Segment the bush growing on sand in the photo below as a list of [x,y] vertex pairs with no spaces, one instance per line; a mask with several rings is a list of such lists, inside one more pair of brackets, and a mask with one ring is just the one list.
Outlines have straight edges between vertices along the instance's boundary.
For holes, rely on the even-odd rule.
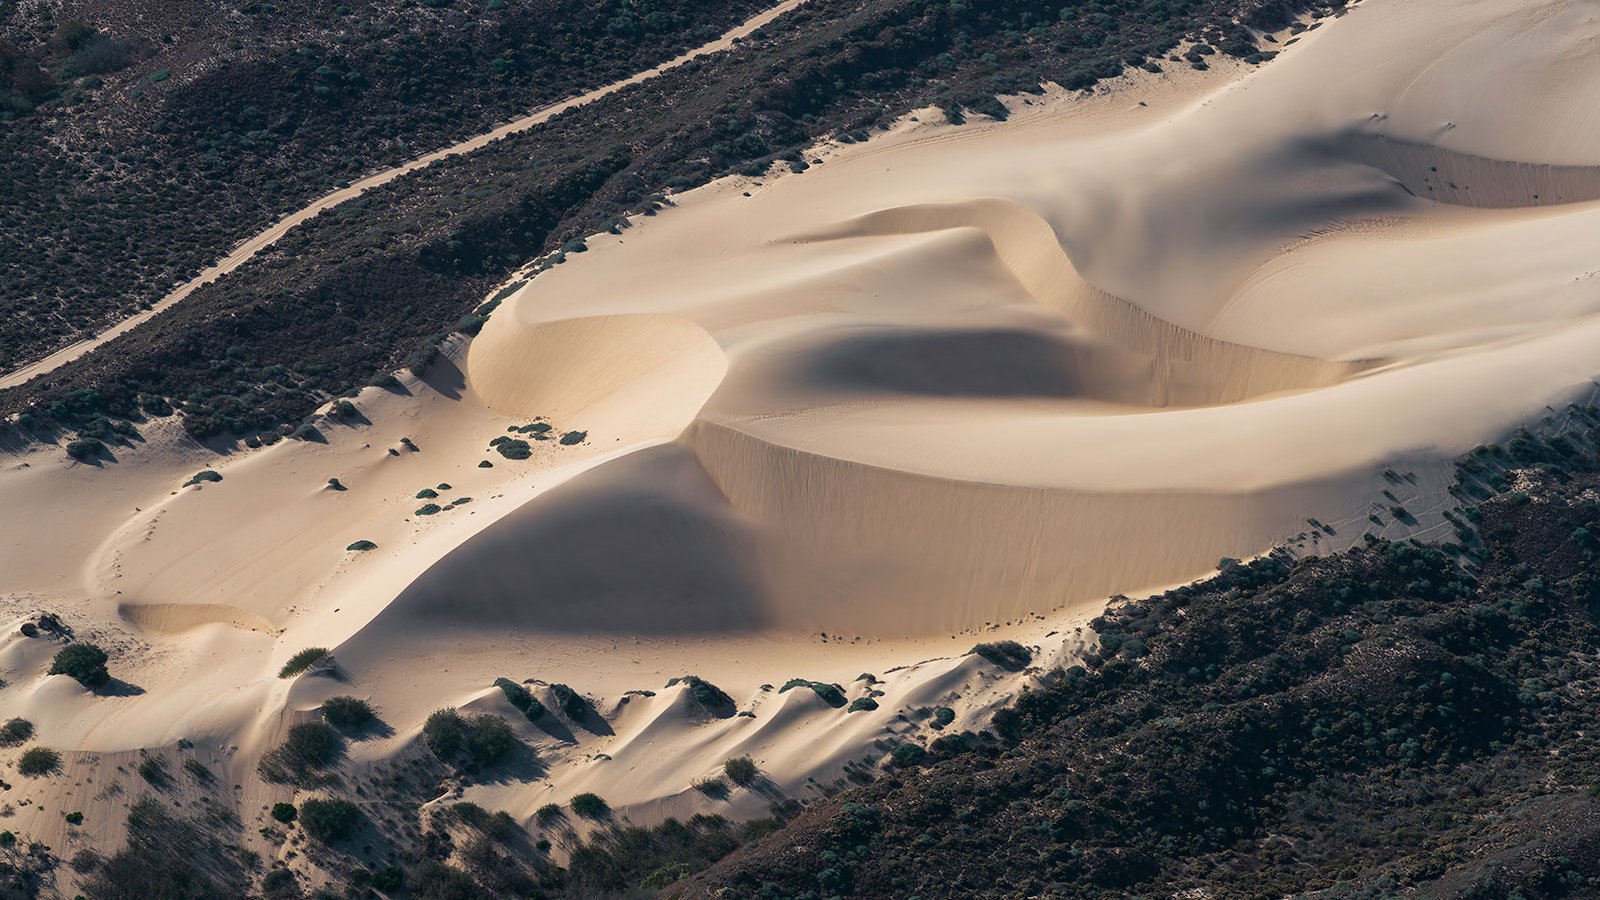
[[18,717],[6,721],[0,728],[0,746],[17,746],[31,738],[35,730],[33,724],[28,720]]
[[212,470],[204,470],[197,473],[181,485],[181,488],[203,483],[212,483],[219,482],[224,479],[220,474]]
[[441,760],[453,763],[464,753],[470,764],[478,766],[491,765],[505,757],[515,747],[517,740],[508,723],[500,717],[487,714],[464,718],[453,707],[435,711],[426,721],[423,730],[424,739],[431,751]]
[[780,694],[786,692],[796,687],[808,687],[825,702],[836,708],[846,706],[847,700],[841,689],[836,685],[799,678],[788,680],[779,690]]
[[574,721],[583,721],[593,710],[588,701],[567,685],[558,683],[551,685],[551,691],[561,711],[570,719]]
[[531,457],[531,446],[528,442],[518,439],[506,439],[501,441],[494,447],[504,458],[515,460],[524,460]]
[[57,769],[60,763],[60,755],[55,750],[37,746],[29,749],[23,753],[18,763],[18,770],[20,774],[29,777],[38,777],[49,773]]
[[1007,640],[1005,641],[977,644],[968,652],[977,655],[1002,668],[1012,671],[1019,671],[1027,666],[1032,660],[1032,653],[1028,648],[1015,641]]
[[415,497],[418,499],[433,499],[438,497],[439,495],[435,490],[428,488],[424,488],[416,493]]
[[359,824],[360,816],[359,810],[352,803],[339,799],[310,799],[303,803],[298,812],[298,818],[302,827],[309,836],[323,843],[334,843],[351,835]]
[[562,445],[570,446],[582,443],[587,437],[587,431],[571,431],[564,433],[558,442]]
[[326,768],[337,760],[342,750],[342,741],[336,731],[325,722],[303,722],[290,726],[281,745],[263,755],[257,770],[264,780],[274,783],[296,782],[306,778],[312,770]]
[[696,790],[708,797],[714,799],[725,799],[729,794],[728,784],[719,776],[711,776],[694,781],[691,786]]
[[66,451],[69,457],[76,461],[85,462],[99,457],[106,452],[106,447],[100,440],[92,438],[84,438],[71,441],[66,445]]
[[509,841],[519,830],[515,819],[503,811],[491,813],[479,805],[469,802],[460,802],[451,807],[452,811],[466,825],[502,843]]
[[429,516],[434,515],[441,511],[442,507],[433,503],[428,503],[417,509],[414,514],[420,516]]
[[758,774],[758,768],[751,758],[747,756],[742,756],[729,759],[724,763],[724,772],[733,783],[740,786],[748,785]]
[[296,808],[293,804],[286,802],[278,802],[271,807],[270,814],[273,819],[277,821],[285,824],[294,822],[297,817],[297,812]]
[[359,540],[347,546],[347,552],[362,552],[376,549],[378,545],[369,540]]
[[334,696],[323,702],[322,709],[324,719],[333,726],[342,729],[360,728],[372,724],[377,718],[368,701],[349,696]]
[[494,684],[499,687],[510,704],[520,711],[531,721],[536,721],[544,715],[545,709],[541,703],[522,685],[505,678],[497,678]]
[[847,712],[870,711],[878,709],[879,705],[872,697],[862,697],[856,699],[850,703]]
[[307,670],[327,658],[329,654],[329,649],[321,647],[310,647],[296,653],[281,668],[278,677],[284,679],[293,677]]
[[106,666],[108,657],[105,651],[96,645],[89,643],[76,643],[66,647],[57,653],[48,674],[64,674],[75,679],[84,686],[93,689],[106,683],[110,679]]
[[927,751],[919,745],[912,743],[903,743],[891,750],[890,757],[893,765],[902,768],[917,765],[927,757]]
[[942,706],[935,709],[933,715],[933,727],[940,730],[953,722],[956,716],[955,712],[952,708]]
[[550,803],[542,806],[536,811],[536,820],[541,827],[546,827],[562,819],[565,815],[560,804]]
[[584,818],[596,820],[606,817],[610,811],[609,806],[603,798],[594,793],[586,792],[575,796],[570,800],[570,805],[574,813]]

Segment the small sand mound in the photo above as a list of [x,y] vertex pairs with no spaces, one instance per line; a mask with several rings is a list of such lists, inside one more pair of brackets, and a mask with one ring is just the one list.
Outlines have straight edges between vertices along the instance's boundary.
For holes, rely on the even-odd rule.
[[176,634],[209,625],[220,624],[236,629],[272,634],[277,633],[277,628],[264,617],[237,607],[220,604],[122,603],[116,607],[119,615],[141,629],[162,634]]
[[669,436],[688,422],[719,383],[727,365],[719,345],[703,328],[684,318],[655,314],[617,315],[530,323],[506,313],[493,317],[473,345],[467,366],[472,386],[491,408],[510,416],[542,416],[564,424],[610,435],[616,432],[596,423],[602,419],[630,435],[660,434]]

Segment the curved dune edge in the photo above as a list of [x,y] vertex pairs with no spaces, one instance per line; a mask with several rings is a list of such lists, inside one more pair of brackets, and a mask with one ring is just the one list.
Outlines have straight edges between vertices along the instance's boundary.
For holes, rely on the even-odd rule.
[[177,634],[209,625],[222,625],[239,630],[259,632],[271,635],[279,632],[278,628],[264,617],[240,608],[223,604],[128,603],[119,603],[116,608],[117,614],[142,630],[164,634]]
[[700,325],[678,316],[639,313],[554,320],[519,329],[512,316],[493,317],[474,343],[467,359],[469,382],[490,408],[509,416],[545,417],[562,422],[579,423],[602,406],[628,410],[630,434],[671,434],[688,422],[720,383],[728,365],[719,345]]
[[1333,385],[1378,364],[1370,361],[1330,361],[1285,354],[1217,340],[1175,325],[1086,282],[1073,265],[1060,237],[1041,215],[1015,202],[996,197],[963,202],[894,207],[862,215],[822,231],[799,234],[791,239],[800,243],[844,240],[861,237],[910,236],[955,229],[975,229],[989,241],[999,261],[1042,307],[1061,313],[1073,327],[1082,329],[1147,360],[1149,376],[1140,405],[1151,407],[1215,405],[1245,401],[1263,395]]

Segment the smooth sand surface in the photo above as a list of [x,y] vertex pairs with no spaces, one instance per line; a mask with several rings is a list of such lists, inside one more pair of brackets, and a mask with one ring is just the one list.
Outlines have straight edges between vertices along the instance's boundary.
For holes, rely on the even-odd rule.
[[[112,669],[131,689],[99,699],[44,671],[55,645],[14,635],[0,647],[0,714],[33,718],[43,742],[69,751],[69,775],[18,788],[47,809],[82,802],[84,776],[109,781],[134,753],[188,739],[233,782],[247,824],[290,791],[254,779],[254,763],[290,723],[336,692],[370,697],[395,734],[353,744],[350,765],[369,768],[404,752],[430,711],[448,705],[510,717],[540,759],[463,793],[530,823],[538,806],[593,789],[636,822],[706,810],[754,816],[780,795],[804,798],[876,754],[875,739],[932,734],[916,710],[945,704],[973,726],[1029,680],[963,654],[985,636],[1016,636],[1052,663],[1083,650],[1083,625],[1108,599],[1206,575],[1222,557],[1258,554],[1321,523],[1311,548],[1344,546],[1365,534],[1447,536],[1449,458],[1594,390],[1600,332],[1595,227],[1600,221],[1600,125],[1589,115],[1600,78],[1600,7],[1574,0],[1371,0],[1299,37],[1271,64],[1129,75],[1094,93],[1015,99],[1010,121],[949,126],[927,111],[865,144],[820,147],[808,172],[718,181],[536,276],[426,379],[356,397],[364,422],[322,422],[325,437],[217,459],[164,425],[102,467],[68,464],[56,450],[9,458],[0,476],[12,523],[0,534],[7,607],[15,622],[46,608],[114,650]],[[525,723],[491,685],[496,677],[576,687],[604,714],[596,721]],[[731,755],[752,754],[771,780],[718,801],[691,788]],[[691,673],[720,685],[749,716],[710,717],[667,680]],[[833,710],[808,690],[764,690],[796,676],[840,683],[851,699],[882,691],[874,712]],[[281,662],[306,645],[332,647],[344,678],[276,679]],[[12,826],[48,842],[65,839],[59,817],[22,810]],[[104,797],[87,834],[114,841],[120,819]],[[513,461],[488,448],[500,436],[529,440],[530,458]],[[570,443],[509,432],[541,418]],[[221,471],[223,481],[179,488],[200,468]]]

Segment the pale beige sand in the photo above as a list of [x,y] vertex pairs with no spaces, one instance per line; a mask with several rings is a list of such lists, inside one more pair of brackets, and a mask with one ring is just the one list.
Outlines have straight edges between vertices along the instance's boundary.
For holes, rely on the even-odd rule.
[[[515,723],[546,765],[465,789],[465,796],[529,821],[538,805],[593,789],[638,821],[705,810],[758,815],[768,798],[749,791],[715,802],[690,787],[734,754],[754,755],[782,794],[804,797],[885,736],[928,729],[895,719],[902,710],[947,704],[974,725],[1028,680],[960,655],[982,636],[1018,636],[1055,661],[1081,650],[1081,625],[1111,596],[1203,576],[1223,557],[1258,554],[1320,520],[1335,529],[1314,546],[1349,544],[1388,515],[1387,488],[1422,521],[1411,531],[1385,520],[1384,534],[1439,533],[1451,456],[1592,390],[1596,372],[1600,125],[1584,115],[1600,82],[1600,10],[1574,1],[1369,2],[1301,37],[1270,65],[1131,76],[1089,98],[1058,93],[1016,104],[1012,121],[951,128],[927,113],[864,145],[822,148],[807,173],[718,182],[538,276],[498,311],[478,338],[402,396],[370,388],[355,401],[371,425],[324,425],[327,437],[218,461],[164,428],[112,467],[70,466],[55,451],[10,460],[0,478],[12,517],[0,536],[10,614],[49,608],[115,649],[113,671],[145,693],[96,699],[44,671],[53,646],[14,636],[0,648],[0,714],[34,718],[46,743],[74,751],[70,776],[24,784],[16,827],[49,843],[65,839],[58,812],[142,749],[190,739],[225,771],[248,823],[284,792],[250,774],[290,721],[335,692],[371,697],[397,733],[352,748],[356,768],[391,758],[445,704],[517,717],[491,683],[497,676],[574,685],[608,715],[603,729]],[[805,691],[761,691],[795,676],[837,682],[863,697],[863,671],[883,679],[877,712],[830,710]],[[487,442],[538,415],[588,436],[575,446],[535,441],[532,460],[506,461]],[[666,680],[693,672],[719,685],[755,717],[705,721]],[[306,645],[331,646],[349,682],[274,677],[285,658]],[[474,502],[424,518],[414,493],[443,481]],[[87,833],[116,838],[114,802],[101,800]],[[225,480],[179,490],[183,479],[209,466]],[[1384,481],[1387,465],[1416,480]]]

